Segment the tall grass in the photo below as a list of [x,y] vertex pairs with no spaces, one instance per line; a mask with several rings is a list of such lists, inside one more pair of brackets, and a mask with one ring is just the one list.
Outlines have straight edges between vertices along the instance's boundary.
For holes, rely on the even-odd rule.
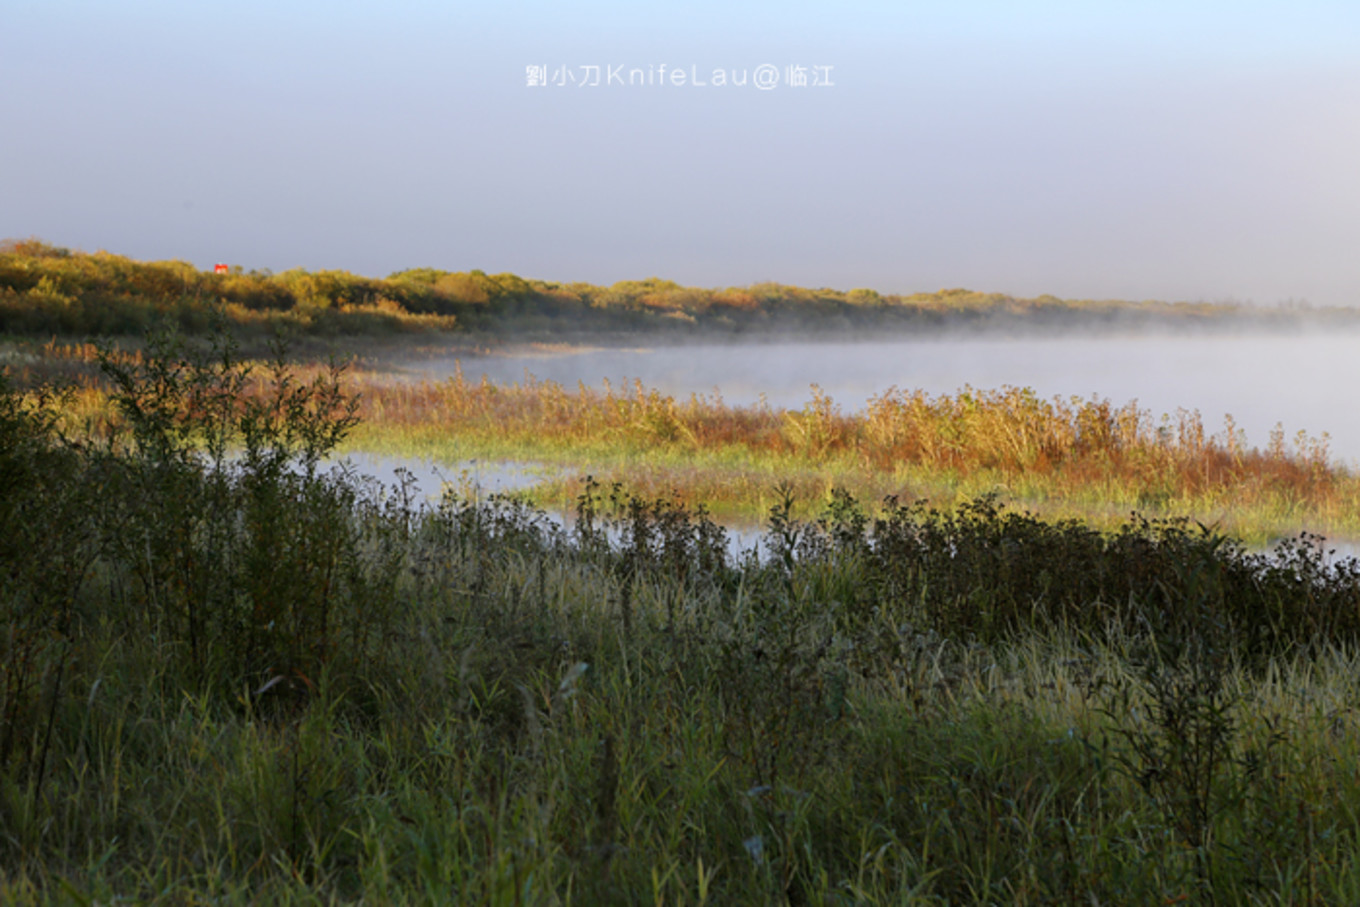
[[[344,390],[358,399],[359,422],[346,447],[442,459],[513,458],[549,461],[622,482],[646,497],[677,494],[691,507],[701,502],[730,522],[753,524],[776,503],[773,487],[788,482],[804,501],[825,501],[833,487],[849,488],[859,499],[924,499],[941,507],[991,493],[1055,519],[1074,517],[1112,528],[1132,510],[1159,517],[1192,516],[1262,545],[1303,529],[1325,535],[1360,536],[1360,479],[1330,460],[1326,439],[1273,431],[1263,446],[1252,447],[1230,416],[1217,434],[1208,429],[1197,411],[1157,416],[1133,402],[1117,405],[1103,398],[1040,398],[1031,389],[1010,387],[936,395],[893,388],[873,398],[860,412],[846,413],[817,386],[801,409],[728,406],[718,396],[678,399],[642,385],[567,388],[531,377],[513,386],[467,381],[460,372],[446,381],[404,382],[380,371],[349,368]],[[95,345],[51,343],[14,349],[11,373],[22,387],[60,380],[67,385],[66,424],[75,432],[111,408]],[[575,478],[544,483],[534,494],[542,505],[570,501],[582,490]],[[255,397],[267,396],[269,357],[259,352],[241,389]],[[325,369],[306,356],[294,362],[295,374],[310,381]],[[106,350],[132,368],[145,363],[141,349]]]
[[119,414],[102,432],[76,439],[58,432],[58,400],[0,389],[0,517],[0,626],[0,899],[7,903],[372,902],[490,903],[1352,903],[1360,891],[1357,685],[1360,567],[1330,566],[1306,538],[1268,558],[1194,524],[1130,520],[1112,534],[1007,511],[988,498],[946,512],[915,504],[869,509],[838,492],[815,521],[799,520],[787,488],[770,514],[761,557],[734,555],[706,512],[586,483],[569,530],[513,499],[416,505],[408,492],[313,468],[352,425],[339,374],[304,380],[283,366],[257,377],[225,347],[205,351],[159,346],[137,363],[105,359]]
[[431,455],[461,450],[615,468],[611,475],[653,496],[675,490],[691,505],[702,501],[729,514],[755,516],[774,504],[769,489],[781,479],[794,481],[803,497],[824,497],[833,484],[853,489],[861,498],[920,497],[942,504],[995,491],[1048,514],[1118,519],[1132,510],[1161,515],[1190,514],[1260,538],[1294,532],[1302,525],[1330,532],[1360,534],[1360,480],[1329,462],[1326,442],[1300,434],[1290,445],[1278,431],[1263,448],[1249,447],[1231,420],[1217,436],[1206,429],[1198,413],[1182,411],[1159,419],[1133,402],[1119,406],[1102,399],[1042,399],[1029,389],[966,390],[953,395],[891,389],[871,400],[864,411],[846,415],[821,389],[799,410],[725,406],[721,399],[696,396],[680,400],[636,383],[627,389],[579,387],[573,390],[532,378],[511,386],[467,381],[459,374],[444,383],[362,382],[360,444]]

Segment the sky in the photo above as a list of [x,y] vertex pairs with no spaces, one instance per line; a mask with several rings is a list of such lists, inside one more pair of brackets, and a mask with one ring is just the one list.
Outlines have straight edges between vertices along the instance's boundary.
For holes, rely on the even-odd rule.
[[653,3],[211,2],[0,0],[0,237],[36,237],[75,249],[258,268],[342,269],[378,277],[410,266],[515,273],[530,278],[601,283],[658,276],[706,288],[765,282],[903,293],[958,287],[1031,296],[1360,305],[1360,2],[1024,2]]

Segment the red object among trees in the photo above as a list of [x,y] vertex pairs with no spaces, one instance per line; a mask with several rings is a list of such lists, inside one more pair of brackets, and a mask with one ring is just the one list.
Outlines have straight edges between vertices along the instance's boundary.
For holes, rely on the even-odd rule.
[[216,263],[214,267],[214,273],[228,273],[229,269],[228,265],[224,263]]

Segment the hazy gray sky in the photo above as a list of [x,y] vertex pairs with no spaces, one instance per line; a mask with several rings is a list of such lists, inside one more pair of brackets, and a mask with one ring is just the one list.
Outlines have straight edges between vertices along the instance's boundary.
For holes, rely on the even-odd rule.
[[[1136,2],[546,3],[205,3],[0,0],[0,236],[35,236],[80,249],[271,268],[341,268],[377,276],[410,266],[511,271],[534,278],[604,282],[657,275],[704,287],[765,281],[903,292],[959,286],[1025,295],[1360,303],[1360,2]],[[789,86],[794,66],[824,85]],[[751,83],[773,71],[779,83],[765,91]],[[715,69],[747,85],[715,86]],[[653,84],[625,84],[635,68]],[[528,84],[538,65],[549,84]]]

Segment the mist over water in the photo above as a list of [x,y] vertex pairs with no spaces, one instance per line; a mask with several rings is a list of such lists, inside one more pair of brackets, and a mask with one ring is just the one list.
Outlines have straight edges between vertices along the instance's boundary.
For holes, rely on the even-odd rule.
[[606,379],[619,391],[637,380],[670,395],[718,394],[730,405],[752,405],[764,399],[775,408],[799,408],[812,397],[811,385],[819,385],[846,413],[861,409],[869,399],[891,388],[953,394],[966,385],[988,390],[1007,385],[1032,388],[1042,397],[1107,397],[1117,406],[1133,400],[1156,417],[1183,409],[1200,411],[1207,431],[1220,433],[1229,414],[1252,446],[1264,447],[1277,423],[1282,424],[1289,443],[1300,429],[1315,437],[1328,433],[1332,461],[1353,467],[1360,463],[1360,420],[1354,402],[1360,386],[1360,334],[1304,334],[1290,336],[1217,336],[1026,339],[949,339],[674,346],[649,349],[597,349],[557,354],[498,355],[431,360],[413,368],[421,377],[442,378],[452,374],[460,361],[465,378],[508,383],[523,381],[527,374],[574,389],[579,381],[598,390]]

